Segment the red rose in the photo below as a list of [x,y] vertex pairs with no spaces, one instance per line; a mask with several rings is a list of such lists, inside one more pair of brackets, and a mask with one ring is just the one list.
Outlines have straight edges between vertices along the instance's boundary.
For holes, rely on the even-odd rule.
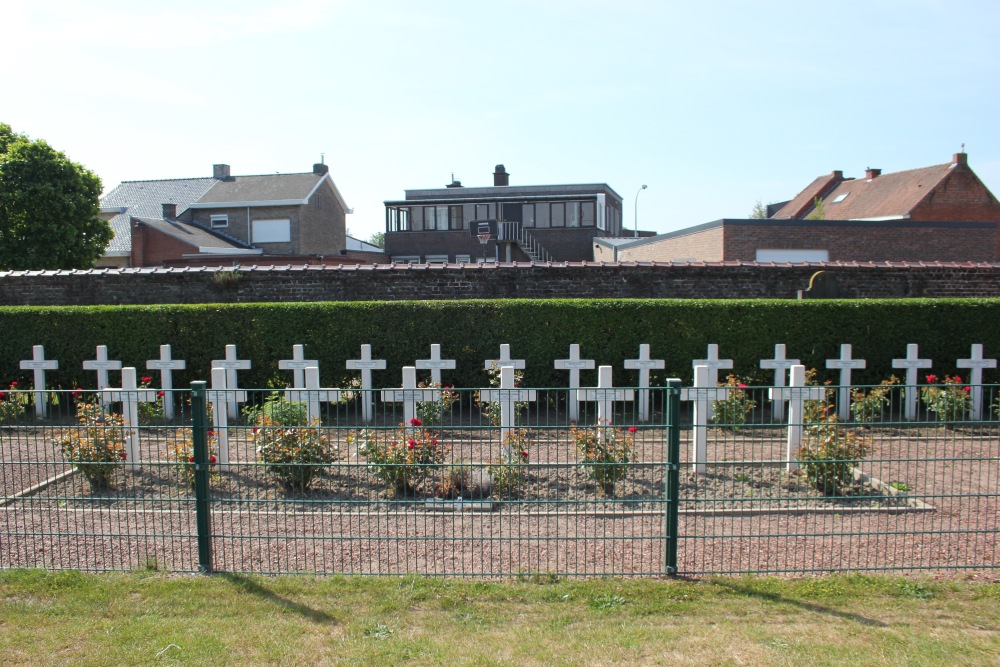
[[747,387],[747,385],[743,383],[738,383],[737,388],[742,389],[748,388]]
[[164,392],[163,391],[159,391],[157,394],[158,399],[159,398],[161,398],[164,396]]
[[120,457],[122,460],[126,460],[127,458],[127,454],[125,451],[121,451],[120,453]]
[[211,437],[216,435],[216,432],[213,430],[209,430],[207,433],[208,436]]
[[145,376],[141,377],[141,382],[144,383],[148,383],[152,382],[152,377],[150,376]]
[[431,443],[436,446],[437,444],[438,446],[438,440],[436,439],[432,439]]
[[638,428],[635,426],[631,426],[628,428],[628,432],[630,433],[634,433],[638,431]]
[[409,450],[413,450],[415,448],[415,444],[414,441],[410,440],[407,446],[407,447]]
[[412,418],[410,421],[410,425],[415,427],[422,426],[422,421],[417,418]]
[[970,386],[966,386],[964,389],[965,392],[971,392],[971,388]]
[[0,391],[0,400],[3,400],[7,398],[7,393],[3,391]]
[[257,426],[253,427],[252,432],[255,436],[259,431],[259,427],[255,427]]
[[194,463],[195,461],[195,457],[192,455],[191,457],[190,455],[188,460],[190,463]]
[[211,455],[209,458],[211,464],[215,464],[217,460],[215,455]]
[[936,383],[937,379],[936,375],[931,374],[926,376],[926,381],[929,383]]
[[18,382],[16,381],[12,381],[9,386],[12,389],[16,388],[18,386]]
[[960,376],[956,375],[955,377],[954,375],[953,381],[955,384],[959,384],[962,382],[962,378]]
[[528,452],[526,451],[522,451],[521,454],[522,457],[526,459],[528,458]]

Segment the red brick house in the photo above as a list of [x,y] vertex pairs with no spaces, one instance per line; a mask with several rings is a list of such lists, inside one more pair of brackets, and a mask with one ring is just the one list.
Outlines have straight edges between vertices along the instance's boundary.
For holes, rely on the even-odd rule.
[[818,261],[996,261],[1000,255],[1000,203],[968,165],[966,152],[956,153],[950,163],[886,174],[877,169],[867,169],[864,178],[845,178],[841,170],[817,178],[769,218],[761,220],[727,219],[631,242],[595,239],[595,259],[675,261],[679,260]]

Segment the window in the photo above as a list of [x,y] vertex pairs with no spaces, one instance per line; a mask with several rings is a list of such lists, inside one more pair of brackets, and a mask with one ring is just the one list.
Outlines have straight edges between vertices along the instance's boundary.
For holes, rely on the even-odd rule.
[[424,228],[424,214],[425,208],[417,206],[412,208],[412,212],[411,229],[414,231],[422,231]]
[[551,206],[551,227],[565,227],[565,203],[553,203]]
[[449,206],[449,225],[451,230],[459,230],[463,229],[463,206]]
[[449,206],[436,206],[436,231],[447,231],[449,228]]
[[822,262],[829,261],[829,251],[821,249],[758,249],[756,252],[756,261],[761,262]]
[[538,228],[546,228],[550,227],[550,203],[540,203],[535,206],[535,226]]
[[420,264],[420,256],[394,256],[390,259],[392,263],[413,264]]
[[315,193],[312,200],[313,208],[316,210],[323,210],[323,197],[322,193]]
[[522,225],[525,227],[535,227],[535,216],[534,212],[535,208],[535,204],[522,204]]
[[595,202],[583,202],[581,205],[581,212],[582,218],[581,222],[582,226],[589,227],[595,226]]
[[580,226],[580,202],[568,202],[566,205],[566,224],[570,227],[576,227]]
[[210,215],[210,224],[211,228],[224,228],[228,227],[228,215]]
[[252,221],[252,237],[251,241],[255,243],[271,243],[290,242],[290,220],[285,219],[283,220],[256,220]]
[[473,219],[479,220],[483,220],[492,218],[491,211],[491,205],[487,204],[477,204],[476,207],[475,218]]
[[456,263],[467,263],[465,264],[471,263],[471,256],[467,254],[457,254],[455,258]]
[[425,262],[428,264],[435,264],[448,263],[448,255],[425,255]]
[[407,208],[401,208],[398,212],[398,231],[410,231],[410,215],[409,217],[410,210]]
[[831,203],[839,203],[845,200],[850,193],[851,192],[847,192],[839,195],[835,198],[833,199]]

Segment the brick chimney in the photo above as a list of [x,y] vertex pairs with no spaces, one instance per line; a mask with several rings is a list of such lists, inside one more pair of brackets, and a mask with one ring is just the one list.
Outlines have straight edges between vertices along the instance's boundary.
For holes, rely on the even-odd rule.
[[963,152],[953,154],[953,164],[961,166],[967,166],[967,153]]
[[176,211],[177,205],[174,203],[162,203],[162,218],[166,220],[171,220],[176,218]]
[[871,180],[881,175],[881,169],[875,169],[868,167],[870,168],[866,168],[866,179]]
[[509,186],[509,174],[507,173],[503,164],[500,164],[495,166],[494,179],[494,186]]
[[230,171],[230,166],[226,164],[213,164],[213,178],[220,180],[228,180],[231,178]]
[[323,163],[314,163],[313,166],[313,173],[317,175],[323,175],[329,173],[329,167]]

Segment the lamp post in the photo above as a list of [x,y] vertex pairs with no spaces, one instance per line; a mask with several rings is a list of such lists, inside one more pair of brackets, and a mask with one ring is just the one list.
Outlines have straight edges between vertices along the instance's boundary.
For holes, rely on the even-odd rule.
[[637,202],[639,194],[648,187],[646,184],[643,184],[637,192],[635,197],[634,212],[634,237],[637,238],[638,237],[637,214]]

